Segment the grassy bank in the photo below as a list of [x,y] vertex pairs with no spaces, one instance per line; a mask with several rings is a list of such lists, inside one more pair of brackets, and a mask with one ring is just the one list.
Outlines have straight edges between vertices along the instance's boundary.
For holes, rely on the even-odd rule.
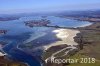
[[28,66],[26,64],[19,62],[10,60],[4,57],[0,57],[0,66]]
[[81,50],[76,54],[70,57],[73,58],[85,58],[83,57],[88,58],[95,58],[96,60],[96,62],[94,63],[84,63],[70,64],[67,66],[100,66],[100,22],[93,22],[93,25],[81,28],[77,28],[79,29],[81,33],[79,34],[75,37],[75,41],[78,42]]

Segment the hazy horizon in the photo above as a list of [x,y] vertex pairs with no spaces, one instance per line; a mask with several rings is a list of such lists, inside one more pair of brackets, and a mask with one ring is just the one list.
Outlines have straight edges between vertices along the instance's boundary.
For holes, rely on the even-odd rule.
[[12,13],[22,13],[37,12],[56,12],[63,11],[78,10],[83,10],[96,9],[100,9],[100,0],[83,0],[85,1],[79,0],[0,0],[0,14],[3,13],[9,13],[7,14]]

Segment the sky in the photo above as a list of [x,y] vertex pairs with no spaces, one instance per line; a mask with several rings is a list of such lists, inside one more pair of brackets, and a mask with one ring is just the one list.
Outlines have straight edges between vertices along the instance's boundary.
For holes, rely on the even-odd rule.
[[28,12],[52,12],[70,10],[83,10],[96,9],[100,9],[100,0],[0,0],[0,13],[13,13]]

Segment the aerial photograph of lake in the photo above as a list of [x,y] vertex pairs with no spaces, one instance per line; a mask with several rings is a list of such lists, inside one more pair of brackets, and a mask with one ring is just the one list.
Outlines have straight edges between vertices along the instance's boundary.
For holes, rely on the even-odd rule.
[[100,1],[98,0],[88,0],[86,1],[78,0],[33,0],[1,0],[0,3],[0,66],[100,66],[100,51],[99,53],[100,47]]

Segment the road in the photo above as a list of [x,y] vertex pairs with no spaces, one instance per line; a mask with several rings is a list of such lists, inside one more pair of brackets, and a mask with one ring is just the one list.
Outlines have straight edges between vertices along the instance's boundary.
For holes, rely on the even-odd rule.
[[56,58],[55,55],[56,55],[61,52],[65,50],[69,49],[69,50],[65,52],[65,54],[60,57],[67,56],[69,52],[73,51],[78,49],[78,48],[72,45],[71,46],[64,48],[52,54],[50,58],[49,56],[45,61],[47,64],[48,61]]

